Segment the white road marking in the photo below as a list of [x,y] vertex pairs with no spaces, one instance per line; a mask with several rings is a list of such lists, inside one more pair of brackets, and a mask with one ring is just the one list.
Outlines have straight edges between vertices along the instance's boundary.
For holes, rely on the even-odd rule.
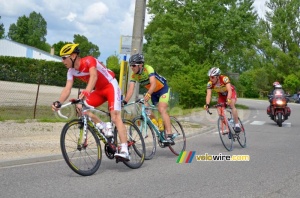
[[283,122],[282,127],[291,127],[291,123],[284,123]]
[[253,125],[262,125],[266,122],[264,121],[254,121],[249,124]]

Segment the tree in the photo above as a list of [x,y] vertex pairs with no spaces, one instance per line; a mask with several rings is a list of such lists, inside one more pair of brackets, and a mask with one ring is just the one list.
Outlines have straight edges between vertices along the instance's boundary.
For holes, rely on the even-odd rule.
[[45,51],[50,51],[50,45],[46,43],[46,39],[45,37],[47,34],[47,24],[46,22],[40,13],[33,12],[31,13],[30,13],[29,17],[23,16],[19,17],[16,24],[11,24],[9,28],[8,37],[9,38],[17,42],[21,43],[41,49]]
[[[197,72],[202,69],[206,73],[210,66],[218,66],[224,71],[230,71],[240,73],[252,68],[254,60],[250,58],[256,52],[254,47],[257,41],[257,15],[253,8],[253,0],[209,0],[211,1],[203,0],[190,1],[178,0],[171,1],[157,0],[150,0],[148,3],[148,11],[153,17],[145,31],[145,38],[147,42],[144,46],[145,61],[151,65],[160,73],[168,79],[177,80],[171,76],[173,75],[181,79],[193,76],[194,78],[199,79],[204,76]],[[201,97],[202,102],[206,102],[200,90],[198,91],[186,92],[187,86],[182,89],[175,84],[178,80],[171,84],[177,87],[180,95],[186,97],[181,104],[188,106],[198,105],[199,102],[194,99]],[[189,82],[194,84],[189,84],[188,88],[195,86],[202,89],[202,86],[197,80]]]
[[291,75],[286,76],[284,80],[284,85],[285,85],[284,87],[286,90],[288,92],[292,94],[292,93],[296,93],[299,90],[300,86],[300,80],[298,76],[294,74],[289,74]]
[[74,39],[73,41],[74,43],[78,43],[80,47],[80,53],[82,57],[89,55],[94,57],[97,58],[99,57],[101,53],[100,54],[99,48],[98,46],[88,41],[88,40],[85,36],[77,34],[74,35]]
[[300,53],[300,9],[299,11],[300,3],[298,0],[271,0],[265,4],[269,9],[266,13],[265,19],[260,19],[259,24],[259,38],[257,46],[257,50],[260,54],[260,66],[265,68],[266,72],[264,76],[268,81],[267,83],[271,86],[274,81],[278,81],[281,83],[289,83],[292,89],[300,85],[295,85],[293,80],[294,78],[292,74],[296,74],[300,77],[299,73],[297,72],[300,68],[300,59],[299,61]]
[[57,43],[53,44],[54,52],[55,55],[60,56],[60,51],[63,46],[69,43],[75,43],[79,44],[80,54],[81,57],[88,56],[92,56],[96,58],[98,58],[100,55],[99,47],[96,45],[88,41],[88,40],[85,36],[77,34],[75,34],[74,37],[73,42],[64,41],[60,41]]
[[[5,36],[5,29],[3,23],[0,23],[0,39],[4,38]],[[0,18],[1,20],[1,15]]]
[[115,73],[116,77],[116,78],[119,82],[120,72],[120,57],[117,56],[119,55],[114,54],[116,55],[112,55],[107,58],[106,63],[107,68],[111,70]]

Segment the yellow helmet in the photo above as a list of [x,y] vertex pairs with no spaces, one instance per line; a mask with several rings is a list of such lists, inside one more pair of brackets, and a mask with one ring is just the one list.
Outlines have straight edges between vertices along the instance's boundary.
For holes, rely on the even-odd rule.
[[65,45],[61,48],[60,52],[60,56],[72,55],[70,54],[74,53],[77,53],[78,55],[80,51],[78,47],[79,44],[74,44],[70,43]]

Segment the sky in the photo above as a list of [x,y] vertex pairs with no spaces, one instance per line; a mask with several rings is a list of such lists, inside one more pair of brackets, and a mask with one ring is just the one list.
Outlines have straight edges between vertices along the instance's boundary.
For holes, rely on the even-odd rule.
[[[115,54],[119,55],[121,59],[125,54],[119,54],[120,42],[121,36],[132,36],[135,3],[136,0],[86,0],[82,1],[78,0],[9,0],[0,0],[0,24],[3,23],[5,30],[5,34],[7,34],[11,24],[16,23],[19,17],[24,16],[29,17],[29,14],[34,11],[41,14],[47,23],[47,29],[46,42],[52,45],[60,41],[72,42],[74,38],[74,34],[84,35],[89,41],[98,46],[101,53],[99,60],[105,62],[108,57]],[[255,0],[254,6],[260,16],[262,17],[265,10],[265,0]],[[145,24],[146,26],[150,19],[149,15],[146,15]]]

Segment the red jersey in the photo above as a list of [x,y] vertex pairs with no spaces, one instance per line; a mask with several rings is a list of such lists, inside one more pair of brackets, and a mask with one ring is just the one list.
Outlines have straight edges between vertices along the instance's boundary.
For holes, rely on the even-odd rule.
[[105,87],[107,85],[113,80],[115,76],[114,72],[108,69],[107,68],[104,64],[100,63],[97,59],[91,56],[88,56],[80,59],[80,66],[78,70],[77,70],[73,68],[69,68],[67,75],[67,80],[73,80],[74,77],[79,79],[84,82],[88,83],[90,76],[89,69],[93,67],[96,67],[98,76],[97,81],[95,85],[95,89],[101,89]]
[[[230,83],[230,81],[228,77],[223,75],[220,75],[219,78],[219,82],[217,84],[213,84],[212,81],[209,81],[207,84],[207,89],[212,89],[218,93],[220,95],[227,95],[228,91],[227,92],[226,84]],[[234,86],[232,85],[231,84],[231,89],[234,90]]]

